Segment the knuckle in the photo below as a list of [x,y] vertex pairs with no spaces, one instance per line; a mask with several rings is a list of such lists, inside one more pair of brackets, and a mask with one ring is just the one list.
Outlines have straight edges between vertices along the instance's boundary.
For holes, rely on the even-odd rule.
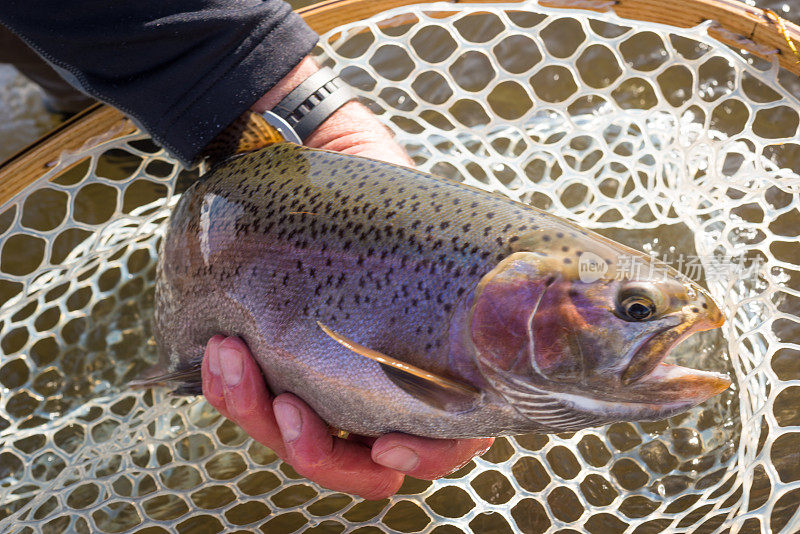
[[223,399],[211,392],[205,392],[204,396],[207,402],[212,406],[217,409],[224,405]]
[[259,418],[263,416],[258,409],[258,405],[252,396],[243,391],[241,392],[230,392],[230,395],[225,395],[225,400],[229,414],[238,420],[251,421]]
[[303,448],[303,450],[292,449],[291,445],[289,446],[290,452],[290,463],[297,473],[307,478],[312,478],[318,473],[324,473],[328,474],[338,470],[338,467],[329,454],[319,450],[313,449]]
[[226,407],[224,396],[220,394],[220,392],[216,390],[212,387],[208,387],[204,389],[204,396],[207,402],[212,406],[219,411],[220,410]]
[[321,473],[323,473],[330,476],[332,470],[323,462],[309,461],[299,458],[292,458],[290,464],[298,474],[305,478],[313,480]]

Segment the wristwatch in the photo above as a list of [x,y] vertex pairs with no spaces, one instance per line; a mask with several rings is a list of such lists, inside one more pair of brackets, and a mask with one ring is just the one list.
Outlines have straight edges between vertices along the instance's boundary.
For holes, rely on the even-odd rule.
[[302,82],[280,101],[272,110],[261,113],[248,110],[217,135],[203,150],[203,156],[212,162],[221,160],[235,154],[259,149],[269,144],[285,140],[301,145],[321,123],[346,103],[356,98],[350,87],[346,84],[328,68],[322,68]]
[[297,86],[288,94],[270,111],[263,114],[266,121],[284,133],[281,129],[287,126],[294,132],[299,140],[291,139],[287,136],[287,140],[300,144],[308,138],[314,130],[336,111],[346,103],[356,98],[350,87],[345,83],[329,68],[323,67]]

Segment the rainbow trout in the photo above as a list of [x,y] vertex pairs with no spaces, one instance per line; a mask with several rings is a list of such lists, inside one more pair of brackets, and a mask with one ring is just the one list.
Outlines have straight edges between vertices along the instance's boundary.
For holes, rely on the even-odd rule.
[[[370,436],[397,431],[428,437],[456,438],[574,430],[619,421],[654,420],[672,416],[726,389],[730,383],[723,375],[662,363],[669,350],[693,333],[721,326],[725,318],[704,290],[667,266],[653,264],[650,257],[529,206],[426,173],[368,159],[281,143],[226,160],[185,192],[172,215],[162,249],[157,275],[155,329],[161,360],[147,383],[172,382],[178,393],[200,394],[200,363],[207,340],[217,333],[244,338],[274,394],[290,391],[303,399],[333,427]],[[621,265],[636,262],[650,278],[627,276]]]

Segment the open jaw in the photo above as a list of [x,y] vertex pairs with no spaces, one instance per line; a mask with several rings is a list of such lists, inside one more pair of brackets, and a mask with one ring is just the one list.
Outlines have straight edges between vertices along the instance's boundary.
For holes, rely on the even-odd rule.
[[676,401],[683,398],[698,403],[723,391],[730,386],[730,380],[722,374],[670,364],[663,361],[673,349],[693,334],[703,331],[715,329],[722,325],[725,320],[721,318],[716,321],[702,320],[688,321],[656,332],[643,342],[636,350],[628,366],[621,375],[622,388],[635,391],[644,389],[643,393],[658,393]]
[[638,347],[628,367],[622,374],[621,381],[608,390],[602,391],[595,390],[592,395],[572,394],[558,395],[577,409],[620,420],[654,420],[666,418],[686,410],[726,390],[732,384],[726,375],[720,373],[695,369],[663,362],[665,358],[674,347],[694,333],[719,326],[694,324],[683,328],[679,327],[667,328],[655,333]]
[[664,419],[677,415],[727,389],[732,384],[726,376],[718,373],[693,369],[660,362],[653,371],[624,394],[618,396],[614,394],[601,398],[576,394],[560,393],[556,395],[561,401],[572,406],[575,410],[595,414],[608,422],[619,421],[652,421]]
[[655,369],[632,386],[624,386],[608,395],[601,394],[589,396],[581,394],[560,393],[556,395],[561,401],[571,406],[576,410],[594,414],[608,422],[619,421],[652,421],[664,419],[678,414],[722,392],[730,386],[730,380],[723,374],[664,363],[659,363]]

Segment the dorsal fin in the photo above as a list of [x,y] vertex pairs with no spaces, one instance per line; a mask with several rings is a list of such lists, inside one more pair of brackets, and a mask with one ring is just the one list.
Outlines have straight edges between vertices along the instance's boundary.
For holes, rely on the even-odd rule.
[[335,341],[351,351],[380,363],[389,378],[405,391],[411,395],[437,408],[452,411],[465,411],[474,407],[481,395],[480,391],[470,384],[457,381],[447,377],[435,374],[359,344],[332,330],[322,323],[317,322],[318,326]]
[[233,155],[249,152],[277,143],[286,141],[279,131],[271,125],[258,113],[249,110],[244,113],[213,139],[205,149],[203,155],[213,162],[220,161]]

